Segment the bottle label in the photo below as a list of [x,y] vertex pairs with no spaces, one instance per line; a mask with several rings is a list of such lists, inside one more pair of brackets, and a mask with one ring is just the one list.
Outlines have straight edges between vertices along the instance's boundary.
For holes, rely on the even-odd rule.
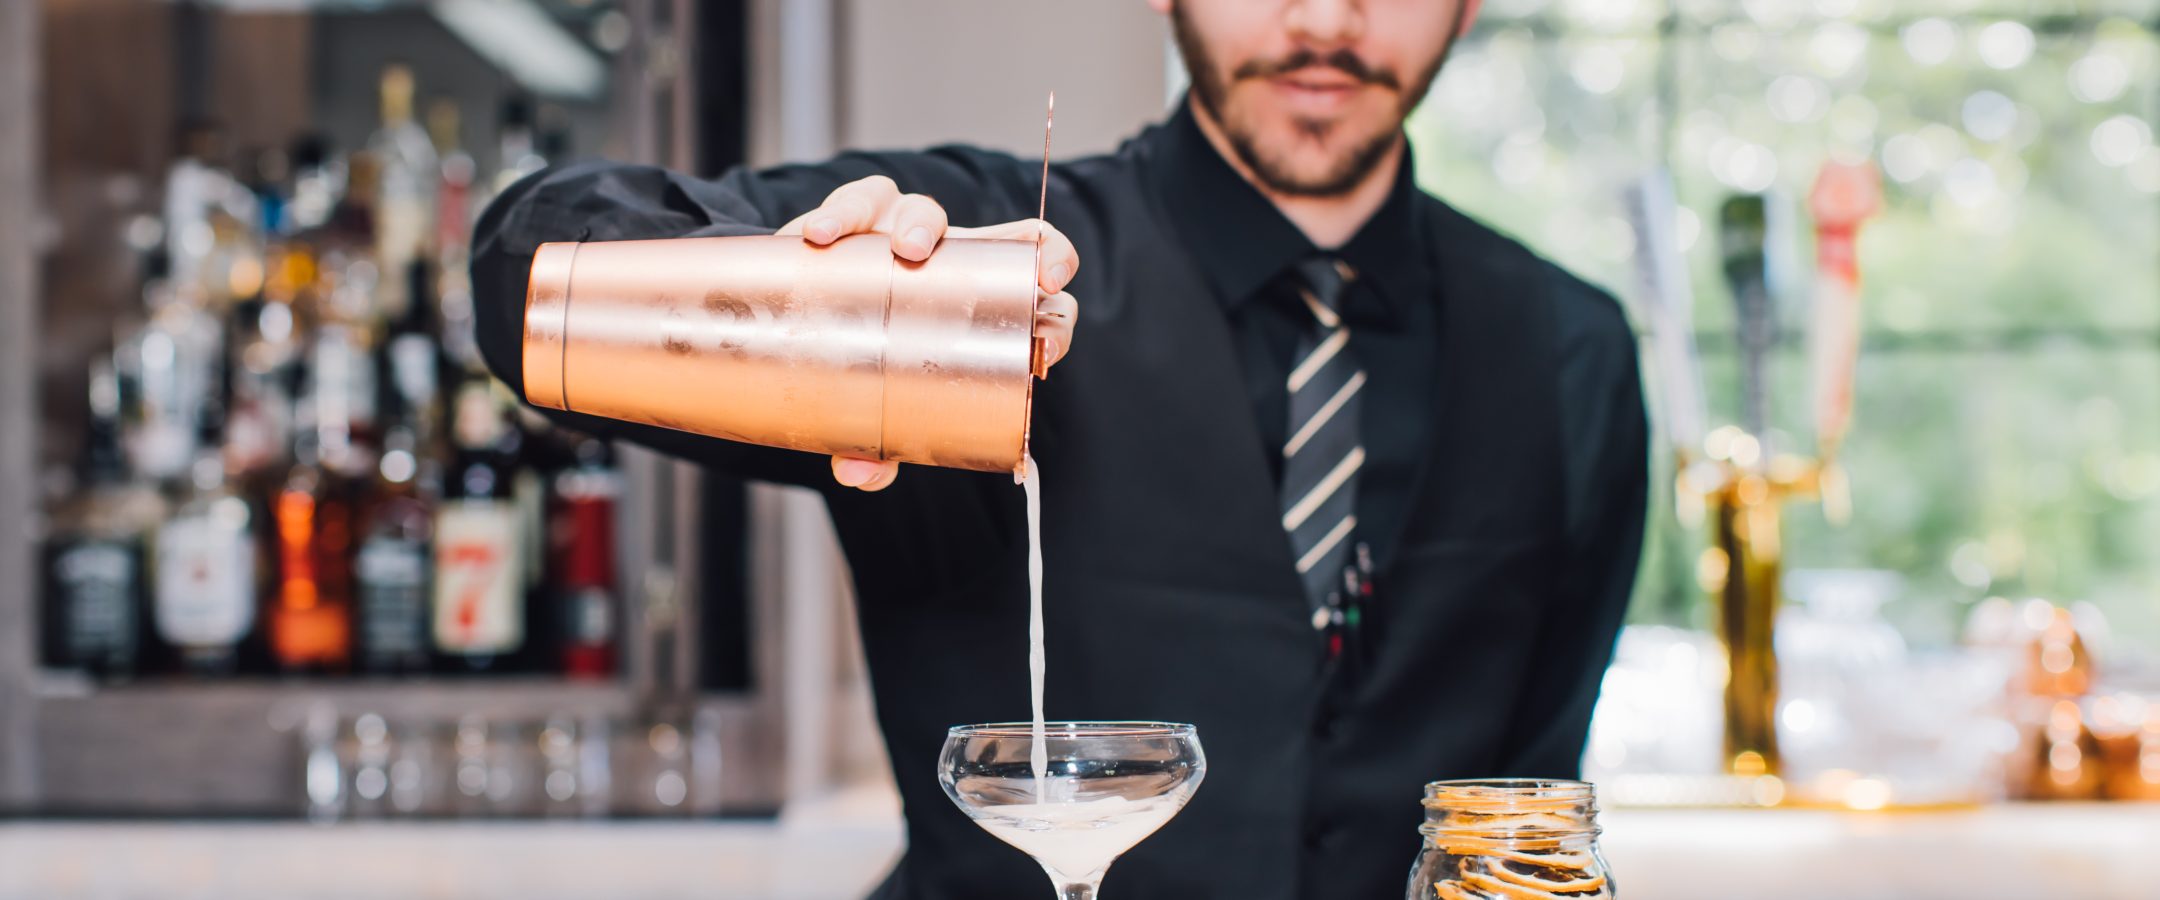
[[418,658],[427,652],[427,568],[426,547],[419,542],[389,537],[377,537],[364,544],[355,563],[359,581],[360,637],[365,655],[376,662]]
[[437,344],[429,336],[422,334],[402,334],[390,340],[388,351],[393,383],[402,398],[414,408],[423,405],[436,394],[438,379],[436,365]]
[[175,519],[162,525],[157,533],[154,620],[160,637],[180,647],[223,647],[238,643],[252,625],[255,606],[255,550],[243,526],[210,514]]
[[518,514],[513,504],[492,500],[469,500],[446,503],[439,512],[436,531],[434,609],[434,635],[438,646],[448,652],[470,654],[500,654],[516,649],[522,642],[522,570]]
[[557,501],[553,506],[549,528],[549,564],[556,582],[568,587],[613,587],[615,576],[613,535],[615,478],[610,472],[572,471],[559,475],[556,480]]
[[48,661],[62,665],[124,665],[132,661],[136,648],[140,570],[135,546],[120,541],[90,540],[64,546],[54,554],[53,572],[59,615],[58,630],[60,659]]
[[612,643],[614,627],[611,597],[606,589],[598,587],[573,588],[567,599],[565,630],[566,644],[604,646]]

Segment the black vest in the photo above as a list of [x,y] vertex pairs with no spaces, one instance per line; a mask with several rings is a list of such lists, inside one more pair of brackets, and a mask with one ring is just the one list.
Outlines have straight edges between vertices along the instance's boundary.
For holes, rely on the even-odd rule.
[[[1091,206],[1128,225],[1113,233],[1072,230],[1085,264],[1082,320],[1074,351],[1037,390],[1033,448],[1044,474],[1048,707],[1054,719],[1154,719],[1196,723],[1208,756],[1208,776],[1187,810],[1113,866],[1103,888],[1112,900],[1399,898],[1418,845],[1421,785],[1434,779],[1573,772],[1525,772],[1501,750],[1525,673],[1541,665],[1530,639],[1557,591],[1563,505],[1553,309],[1577,284],[1524,250],[1430,198],[1420,198],[1442,287],[1431,444],[1398,548],[1378,580],[1374,660],[1353,683],[1334,685],[1297,578],[1226,319],[1198,273],[1181,264],[1150,271],[1116,271],[1120,250],[1176,244],[1140,183],[1145,146],[1136,142],[1117,155],[1058,167],[1051,209]],[[991,900],[1051,893],[1039,868],[968,821],[940,791],[934,764],[948,725],[1025,717],[1027,603],[1022,491],[998,476],[910,468],[901,478],[934,504],[838,492],[830,505],[856,574],[863,641],[878,689],[875,703],[909,816],[909,854],[877,896],[891,900]],[[982,505],[970,515],[944,516],[939,504]],[[1162,301],[1138,302],[1130,287],[1143,284]]]

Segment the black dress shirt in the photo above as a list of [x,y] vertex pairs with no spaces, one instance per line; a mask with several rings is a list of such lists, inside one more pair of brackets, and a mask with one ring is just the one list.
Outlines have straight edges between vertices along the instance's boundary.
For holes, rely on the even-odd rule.
[[[1238,335],[1240,358],[1263,442],[1278,449],[1287,441],[1288,382],[1299,334],[1309,329],[1310,314],[1284,280],[1287,272],[1300,259],[1322,250],[1331,251],[1356,273],[1343,298],[1343,315],[1351,330],[1348,348],[1368,375],[1359,425],[1367,460],[1359,469],[1356,539],[1370,546],[1381,569],[1390,559],[1407,508],[1417,460],[1427,438],[1426,415],[1435,370],[1432,349],[1438,323],[1432,301],[1438,291],[1426,248],[1429,240],[1413,207],[1420,196],[1407,152],[1384,205],[1341,247],[1320,248],[1229,166],[1202,134],[1188,106],[1181,106],[1159,136],[1165,163],[1147,172],[1173,230],[1189,237],[1191,258],[1211,286]],[[1282,461],[1279,451],[1269,456],[1272,472],[1280,483]]]
[[[1339,251],[1363,275],[1349,306],[1355,347],[1371,378],[1364,420],[1373,463],[1360,488],[1361,517],[1391,523],[1376,605],[1386,610],[1359,667],[1338,666],[1323,650],[1281,526],[1277,494],[1286,325],[1265,286],[1310,245],[1224,165],[1181,113],[1107,155],[1052,166],[1048,216],[1075,241],[1083,264],[1070,288],[1082,306],[1075,346],[1036,391],[1032,446],[1043,471],[1049,714],[1058,719],[1155,719],[1196,723],[1210,760],[1206,782],[1183,813],[1113,866],[1103,889],[1118,900],[1393,900],[1416,852],[1421,783],[1442,778],[1575,775],[1595,694],[1635,575],[1646,492],[1646,440],[1633,337],[1613,300],[1402,181],[1374,222]],[[553,411],[551,418],[746,476],[821,490],[852,569],[877,711],[906,811],[909,851],[876,896],[885,900],[988,900],[1047,890],[1040,869],[966,820],[936,785],[935,760],[947,726],[1026,716],[1026,549],[1022,495],[1007,476],[909,466],[892,488],[872,495],[833,485],[825,458]],[[837,185],[877,173],[942,202],[955,225],[984,225],[1033,215],[1040,178],[1037,162],[960,146],[917,153],[848,153],[827,162],[698,179],[647,167],[581,162],[522,180],[491,206],[479,225],[473,266],[479,342],[493,372],[518,389],[524,287],[539,242],[763,233],[815,206]],[[701,384],[686,388],[724,397],[727,384]]]

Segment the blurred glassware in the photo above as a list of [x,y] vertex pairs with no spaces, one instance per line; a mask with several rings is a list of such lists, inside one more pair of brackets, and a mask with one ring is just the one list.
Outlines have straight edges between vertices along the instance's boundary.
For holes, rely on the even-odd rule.
[[618,815],[668,817],[707,814],[717,810],[722,759],[718,714],[711,710],[669,712],[656,710],[631,719],[613,738],[614,810]]
[[605,716],[593,715],[582,719],[577,737],[578,782],[575,798],[578,815],[587,818],[604,818],[612,813],[614,761],[611,755],[612,723]]
[[1657,626],[1624,628],[1593,721],[1583,769],[1615,805],[1775,805],[1787,799],[1853,808],[1983,802],[2001,796],[2005,759],[2018,748],[2018,733],[2005,716],[2005,689],[2020,659],[1982,648],[1914,652],[1876,612],[1902,582],[1884,572],[1792,572],[1793,594],[1802,599],[1779,625],[1784,698],[1779,715],[1780,739],[1785,743],[1787,772],[1785,779],[1719,779],[1718,747],[1722,656],[1718,644],[1706,634]]
[[398,729],[388,769],[390,808],[397,816],[416,816],[441,812],[443,804],[444,773],[436,761],[439,757],[435,752],[434,728],[425,725],[409,723]]
[[585,746],[580,739],[580,728],[574,719],[566,715],[557,715],[549,718],[539,730],[538,745],[542,762],[541,781],[543,814],[552,817],[581,816],[582,783],[585,772],[581,757]]
[[668,718],[654,718],[634,723],[618,744],[624,751],[620,756],[628,765],[618,808],[630,814],[671,816],[686,814],[691,772],[687,724]]
[[339,720],[335,708],[327,703],[317,703],[308,710],[303,728],[303,783],[306,800],[305,814],[309,821],[321,824],[333,823],[342,818],[346,811],[344,765],[338,752]]
[[[1637,625],[1622,629],[1612,665],[1604,675],[1600,697],[1593,718],[1584,766],[1587,779],[1602,784],[1633,776],[1710,775],[1720,772],[1721,697],[1724,657],[1718,642],[1705,633],[1668,627]],[[1630,802],[1617,796],[1615,802]]]
[[459,719],[450,733],[451,751],[454,768],[453,783],[456,792],[452,798],[451,813],[461,817],[479,817],[487,812],[487,797],[491,772],[488,757],[489,728],[485,718],[475,715],[468,715]]
[[544,797],[540,783],[542,767],[539,744],[531,727],[520,722],[497,722],[489,730],[486,747],[487,773],[485,792],[487,815],[500,818],[536,816],[541,812]]
[[388,724],[381,715],[371,712],[359,715],[352,721],[349,760],[348,765],[352,773],[350,811],[354,818],[382,818],[391,812],[391,766],[394,749]]
[[1817,745],[1792,757],[1792,791],[1801,800],[1862,809],[1990,802],[2001,798],[2005,762],[2019,744],[2002,699],[2013,671],[1999,655],[1962,649],[1914,652],[1901,662],[1871,671],[1872,679],[1856,677],[1846,682],[1841,701],[1822,707],[1787,705],[1780,722],[1797,740],[1820,719],[1843,731],[1842,739]]
[[1797,570],[1786,574],[1786,589],[1794,601],[1781,610],[1777,629],[1782,697],[1778,717],[1781,744],[1787,755],[1787,775],[1793,782],[1806,782],[1829,770],[1871,770],[1867,727],[1856,721],[1863,696],[1888,681],[1907,659],[1904,639],[1880,616],[1880,608],[1898,592],[1902,582],[1895,573],[1867,570]]
[[2005,717],[2003,696],[2014,668],[2001,653],[1963,649],[1913,651],[1881,611],[1905,589],[1898,573],[1876,570],[1799,570],[1788,574],[1788,589],[1800,603],[1785,610],[1779,627],[1784,696],[1779,715],[1789,786],[1797,800],[1861,809],[1984,802],[2000,797],[2003,761],[2016,747],[2016,733]]

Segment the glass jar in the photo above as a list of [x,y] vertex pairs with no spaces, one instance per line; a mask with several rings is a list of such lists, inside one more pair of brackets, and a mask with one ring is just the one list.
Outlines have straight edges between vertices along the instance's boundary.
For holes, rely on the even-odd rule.
[[1502,779],[1434,782],[1425,787],[1426,820],[1419,830],[1425,840],[1408,882],[1407,900],[1609,900],[1617,895],[1598,847],[1594,788],[1588,783],[1562,780]]

